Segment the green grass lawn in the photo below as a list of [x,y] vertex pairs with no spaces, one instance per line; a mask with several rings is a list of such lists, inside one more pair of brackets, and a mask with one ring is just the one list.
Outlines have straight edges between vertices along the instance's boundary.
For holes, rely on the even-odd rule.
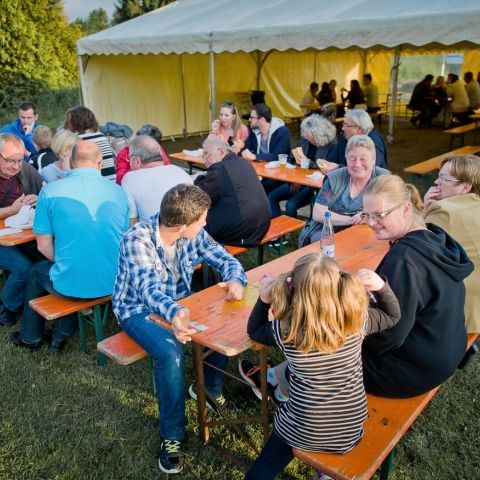
[[[48,353],[46,349],[33,353],[12,347],[8,341],[8,334],[16,328],[0,329],[0,480],[164,479],[156,466],[156,454],[159,444],[156,400],[148,386],[146,360],[124,368],[109,361],[104,369],[97,366],[94,352],[93,331],[89,332],[90,354],[80,353],[78,335],[74,336],[63,353],[57,356]],[[400,443],[392,479],[479,479],[480,464],[480,422],[478,412],[478,393],[480,389],[480,364],[478,360],[465,371],[460,371],[446,384]],[[204,446],[198,438],[195,401],[187,399],[188,427],[185,445],[186,467],[180,479],[242,479],[244,471],[256,456],[252,446],[261,447],[261,426],[249,426],[244,429],[250,439],[245,440],[228,427],[211,428],[211,444]],[[243,414],[257,415],[259,406],[251,391],[240,383],[227,381],[225,392],[227,397],[234,399]],[[310,479],[313,471],[295,460],[282,478]],[[190,350],[187,346],[186,385],[193,379]],[[239,257],[247,269],[254,267],[253,252]],[[112,333],[118,329],[112,318],[107,329]],[[230,362],[230,369],[236,369],[236,358]],[[265,260],[273,259],[271,253],[267,253]],[[271,354],[279,360],[278,351]]]

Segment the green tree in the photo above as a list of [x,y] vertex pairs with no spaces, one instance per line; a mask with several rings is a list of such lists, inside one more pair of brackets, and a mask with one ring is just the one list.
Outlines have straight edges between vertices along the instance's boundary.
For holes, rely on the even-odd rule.
[[86,19],[78,18],[74,21],[75,26],[76,25],[87,34],[89,35],[105,29],[109,27],[108,13],[102,8],[100,8],[91,11]]
[[115,6],[115,10],[113,14],[112,24],[115,25],[131,19],[164,6],[175,0],[118,0],[118,2]]
[[76,42],[83,34],[77,25],[69,24],[63,13],[62,0],[10,0],[1,4],[0,16],[0,109],[9,109],[21,99],[35,99],[41,91],[71,86],[77,83]]

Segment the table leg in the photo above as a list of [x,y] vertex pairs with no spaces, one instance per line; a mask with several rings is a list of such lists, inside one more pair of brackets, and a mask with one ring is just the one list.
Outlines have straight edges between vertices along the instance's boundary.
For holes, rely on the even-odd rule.
[[207,413],[205,389],[202,346],[194,342],[192,342],[193,355],[194,359],[197,402],[198,421],[199,427],[200,437],[204,443],[208,443],[209,439],[209,430],[207,424]]
[[261,392],[262,396],[261,405],[261,418],[264,441],[264,445],[265,445],[269,437],[268,405],[267,377],[267,348],[261,348],[259,352],[260,360],[260,364]]

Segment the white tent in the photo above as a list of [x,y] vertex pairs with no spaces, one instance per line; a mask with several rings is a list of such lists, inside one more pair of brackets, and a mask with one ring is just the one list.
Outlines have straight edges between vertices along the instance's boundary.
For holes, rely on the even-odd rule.
[[478,47],[480,43],[480,0],[404,0],[398,3],[379,0],[244,0],[179,0],[167,6],[80,40],[77,45],[80,64],[82,91],[85,104],[94,109],[101,120],[112,120],[136,126],[148,122],[160,125],[167,135],[206,130],[209,125],[209,107],[213,112],[217,101],[237,100],[241,92],[260,88],[267,92],[267,102],[277,115],[296,114],[301,97],[310,81],[337,78],[340,86],[370,70],[381,91],[387,93],[391,64],[398,65],[399,54],[460,52],[464,54],[464,69],[480,70]]

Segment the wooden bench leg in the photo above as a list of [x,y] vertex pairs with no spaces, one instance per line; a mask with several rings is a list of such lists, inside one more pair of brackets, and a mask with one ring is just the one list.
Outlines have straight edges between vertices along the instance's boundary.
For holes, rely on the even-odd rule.
[[265,445],[269,437],[268,403],[267,378],[267,363],[268,359],[267,354],[267,348],[262,348],[259,350],[260,368],[261,390],[262,397],[261,404],[261,418],[263,434],[263,444]]
[[77,315],[79,327],[79,332],[81,344],[81,349],[83,353],[87,353],[87,349],[86,328],[85,329],[86,322],[86,317],[80,312],[78,312]]
[[258,247],[257,264],[259,266],[263,264],[264,260],[264,245],[259,245]]
[[[95,332],[96,339],[96,343],[100,342],[105,338],[104,331],[104,322],[106,321],[106,317],[108,313],[108,304],[106,304],[104,308],[104,313],[102,317],[101,305],[97,305],[93,307],[93,317]],[[99,366],[104,366],[106,361],[105,357],[102,353],[97,351],[97,362]]]
[[388,480],[392,471],[393,467],[394,461],[395,448],[391,450],[391,451],[387,457],[383,462],[381,467],[380,476],[380,480]]

